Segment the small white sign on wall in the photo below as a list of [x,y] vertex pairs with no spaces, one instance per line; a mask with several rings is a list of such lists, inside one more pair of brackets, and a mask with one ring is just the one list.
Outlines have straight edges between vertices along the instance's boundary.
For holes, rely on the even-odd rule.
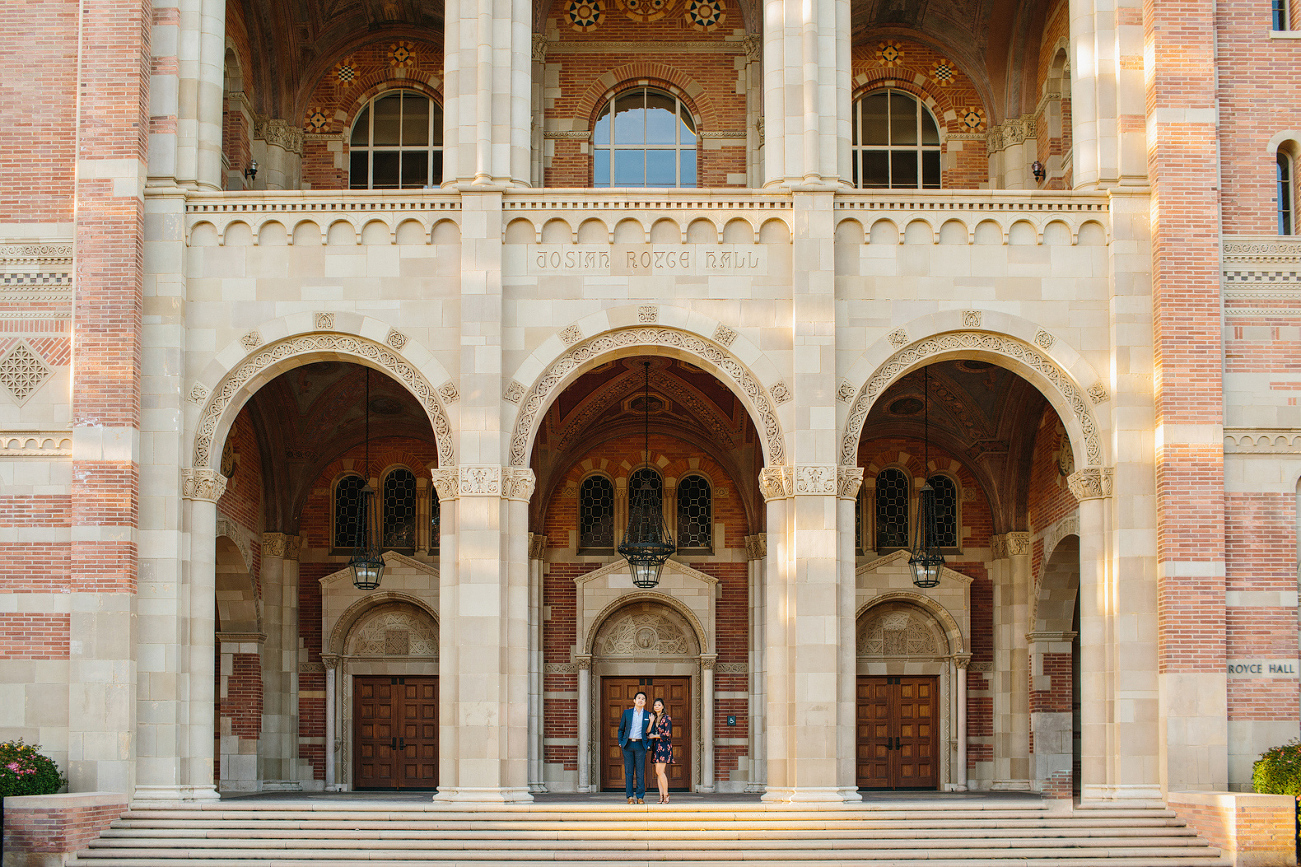
[[1232,678],[1284,678],[1288,679],[1296,678],[1301,670],[1301,663],[1296,659],[1274,659],[1257,658],[1249,659],[1228,660],[1227,665],[1227,677]]

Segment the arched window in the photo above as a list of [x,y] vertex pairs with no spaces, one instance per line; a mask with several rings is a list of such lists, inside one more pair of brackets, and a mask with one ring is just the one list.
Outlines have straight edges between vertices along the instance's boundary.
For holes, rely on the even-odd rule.
[[939,129],[934,117],[922,103],[909,93],[892,88],[867,94],[855,102],[852,121],[852,163],[853,181],[856,186],[869,189],[939,189],[941,185]]
[[439,184],[442,178],[442,109],[425,94],[410,90],[389,91],[372,99],[358,114],[350,137],[350,189],[416,189]]
[[361,492],[365,482],[360,475],[350,474],[340,479],[335,486],[334,497],[334,514],[333,547],[337,549],[349,549],[355,547],[359,530],[362,497]]
[[909,545],[909,481],[904,472],[895,468],[888,468],[879,473],[876,480],[875,509],[876,538],[875,545],[878,551],[883,549],[904,548]]
[[938,526],[937,543],[941,548],[957,548],[959,544],[958,519],[958,491],[956,483],[947,475],[934,475],[927,480],[935,493],[934,499]]
[[610,549],[614,548],[614,487],[609,479],[600,475],[591,475],[581,483],[579,495],[579,550]]
[[1272,30],[1277,31],[1285,31],[1289,29],[1288,12],[1288,0],[1272,0]]
[[677,97],[655,89],[643,87],[621,92],[609,102],[596,121],[592,136],[593,158],[593,186],[598,187],[695,187],[697,182],[696,148],[697,144],[696,124],[688,110]]
[[661,475],[654,469],[647,467],[642,467],[632,473],[629,477],[628,487],[630,499],[629,507],[632,507],[631,497],[638,491],[643,491],[643,495],[651,498],[653,502],[658,501],[662,506],[663,496],[663,480]]
[[677,543],[679,549],[699,549],[712,552],[713,544],[712,521],[712,492],[708,481],[700,475],[689,475],[682,479],[677,485]]
[[431,485],[430,524],[430,534],[429,549],[430,553],[437,553],[440,549],[441,519],[440,502],[436,487]]
[[410,470],[398,467],[388,474],[383,483],[383,519],[382,544],[384,549],[414,549],[416,542],[416,478]]
[[1296,193],[1292,155],[1280,148],[1277,154],[1277,190],[1279,235],[1292,235],[1296,230]]

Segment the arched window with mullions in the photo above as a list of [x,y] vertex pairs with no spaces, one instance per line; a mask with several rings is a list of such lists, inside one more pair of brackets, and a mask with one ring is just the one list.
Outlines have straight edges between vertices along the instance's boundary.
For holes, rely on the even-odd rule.
[[385,477],[382,487],[383,501],[383,519],[382,544],[385,549],[414,549],[416,542],[416,479],[414,474],[406,468],[396,468]]
[[441,108],[427,95],[411,90],[385,92],[373,98],[357,115],[350,137],[350,189],[417,189],[442,183],[443,123]]
[[881,471],[876,478],[875,501],[875,546],[879,553],[883,549],[907,548],[909,544],[909,506],[910,488],[908,476],[898,468],[888,468]]
[[598,188],[621,187],[648,187],[693,188],[697,186],[697,129],[695,120],[680,99],[666,92],[647,87],[623,91],[610,100],[597,119],[592,134],[593,164],[593,186]]
[[927,480],[935,494],[934,500],[937,523],[937,543],[940,548],[959,548],[958,515],[958,507],[959,499],[957,486],[953,479],[946,475],[938,474],[932,476]]
[[592,475],[585,479],[580,486],[579,499],[579,549],[584,551],[596,549],[612,549],[614,545],[614,487],[609,479],[601,475]]
[[712,552],[713,546],[712,517],[712,492],[708,481],[703,476],[692,474],[680,480],[676,488],[677,504],[677,548]]
[[889,88],[864,95],[854,103],[852,122],[852,172],[854,186],[867,189],[939,189],[941,185],[940,155],[941,143],[938,125],[933,115],[917,98],[905,91]]
[[1276,157],[1276,163],[1278,214],[1278,230],[1280,235],[1290,235],[1296,233],[1296,203],[1297,199],[1294,172],[1294,161],[1291,154],[1280,148]]
[[337,481],[334,491],[334,504],[333,549],[350,549],[356,546],[360,518],[362,497],[361,492],[365,484],[361,476],[354,474],[348,474]]

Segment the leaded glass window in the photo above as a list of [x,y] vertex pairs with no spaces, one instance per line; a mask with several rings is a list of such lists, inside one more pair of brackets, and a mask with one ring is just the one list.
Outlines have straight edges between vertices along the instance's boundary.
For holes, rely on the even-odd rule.
[[942,548],[955,548],[959,547],[958,526],[958,493],[956,484],[950,477],[943,475],[936,475],[929,478],[928,482],[935,493],[934,501],[937,524],[937,545]]
[[382,544],[385,549],[411,549],[415,548],[416,514],[416,478],[410,470],[399,468],[389,473],[383,484],[383,525]]
[[695,187],[697,182],[697,138],[695,121],[678,97],[653,89],[642,87],[623,92],[614,97],[598,117],[592,133],[593,163],[593,187]]
[[350,189],[417,189],[442,183],[442,109],[426,95],[412,90],[398,90],[378,95],[359,112],[350,136]]
[[909,484],[907,476],[899,469],[889,468],[882,471],[876,478],[875,510],[876,518],[876,549],[904,548],[908,546],[909,514]]
[[436,488],[431,485],[430,524],[430,537],[429,548],[430,552],[438,552],[440,548],[441,520],[440,502]]
[[862,553],[865,549],[864,530],[864,506],[866,494],[861,491],[855,499],[855,546],[856,552]]
[[338,481],[335,488],[334,501],[334,520],[333,547],[337,549],[352,548],[356,546],[361,511],[362,497],[361,491],[365,484],[364,480],[358,475],[347,475]]
[[[637,496],[649,497],[652,503],[663,503],[663,481],[661,476],[655,469],[644,467],[633,472],[629,478],[629,485],[630,497]],[[633,505],[630,498],[630,510]]]
[[852,120],[852,172],[854,185],[861,188],[896,189],[939,189],[941,185],[941,143],[938,125],[929,110],[911,94],[900,90],[886,89],[868,94],[855,102]]
[[579,497],[579,549],[608,549],[614,547],[614,487],[609,479],[600,475],[591,475],[581,483]]
[[685,549],[703,549],[712,550],[712,493],[708,481],[700,475],[689,475],[680,481],[677,487],[678,525],[678,547]]

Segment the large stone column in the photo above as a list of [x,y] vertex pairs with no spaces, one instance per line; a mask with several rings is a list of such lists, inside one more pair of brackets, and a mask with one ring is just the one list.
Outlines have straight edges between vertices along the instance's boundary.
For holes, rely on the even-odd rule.
[[527,185],[530,175],[531,78],[532,50],[531,4],[527,0],[448,0],[445,7],[444,117],[444,182],[450,184]]
[[214,674],[216,627],[216,503],[224,492],[226,480],[220,473],[210,470],[185,470],[182,492],[188,516],[186,527],[190,540],[186,601],[188,643],[182,646],[182,656],[185,661],[182,692],[188,699],[183,705],[181,784],[180,797],[189,800],[217,799],[213,770],[215,681]]
[[765,0],[763,9],[764,185],[837,184],[850,177],[850,0],[812,0],[803,4],[784,0]]
[[[1146,183],[1145,83],[1143,4],[1134,0],[1119,0],[1113,3],[1102,0],[1070,0],[1070,53],[1074,182],[1076,189],[1110,188],[1120,184],[1142,185]],[[1214,61],[1207,60],[1206,73],[1210,76]],[[1173,38],[1185,41],[1176,28]],[[1176,51],[1172,55],[1184,59],[1183,53]]]
[[529,534],[529,597],[528,620],[529,637],[528,750],[528,769],[529,791],[533,794],[544,793],[548,791],[544,781],[544,728],[543,668],[541,604],[542,594],[542,585],[548,539],[545,535]]
[[857,586],[855,550],[856,501],[863,482],[864,468],[840,466],[837,478],[837,536],[839,632],[838,643],[838,727],[839,735],[838,750],[839,762],[838,777],[844,785],[857,785],[856,755],[857,747],[857,703],[856,592]]
[[715,712],[714,667],[716,663],[717,654],[708,654],[701,657],[701,756],[701,769],[699,793],[713,793],[715,789]]
[[226,0],[175,0],[153,6],[150,46],[153,56],[150,90],[149,178],[151,184],[177,185],[190,189],[222,190],[223,183],[222,144]]
[[766,620],[764,603],[765,565],[767,554],[767,537],[765,532],[745,537],[749,585],[749,692],[748,713],[751,766],[750,781],[744,790],[748,793],[763,793],[765,789],[767,762],[766,722],[765,633]]
[[1029,745],[1028,645],[1026,635],[1029,630],[1028,605],[1031,581],[1031,553],[1029,532],[1012,532],[991,538],[993,560],[989,572],[994,584],[994,763],[995,771],[994,788],[1002,790],[1030,790]]

